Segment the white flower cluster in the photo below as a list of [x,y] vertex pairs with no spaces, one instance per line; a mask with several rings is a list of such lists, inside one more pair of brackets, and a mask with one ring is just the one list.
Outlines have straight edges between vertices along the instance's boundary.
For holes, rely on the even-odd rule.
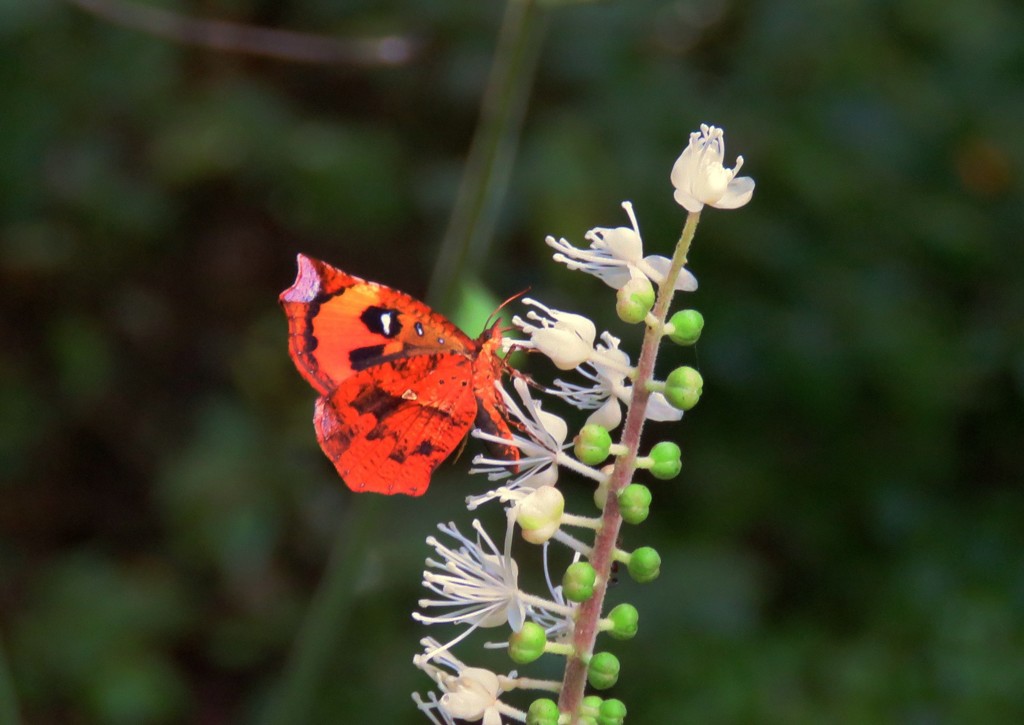
[[[571,270],[579,270],[597,277],[614,289],[620,289],[632,280],[644,277],[656,284],[662,283],[668,270],[670,261],[667,257],[656,255],[644,257],[642,241],[632,204],[627,201],[622,203],[633,227],[593,228],[584,235],[590,243],[589,249],[578,249],[565,240],[548,236],[545,242],[557,251],[552,258],[557,262],[565,264]],[[683,270],[676,280],[675,289],[682,291],[694,291],[697,287],[697,281],[689,271]]]
[[[477,534],[475,540],[462,535],[454,524],[439,525],[439,529],[456,543],[453,547],[432,536],[427,540],[441,559],[428,559],[423,584],[437,598],[421,599],[418,606],[424,610],[435,608],[443,610],[442,614],[430,616],[416,611],[412,617],[425,624],[455,624],[464,629],[446,644],[430,637],[423,640],[424,652],[413,659],[414,663],[435,681],[442,693],[440,699],[432,692],[424,699],[417,695],[413,696],[417,706],[436,724],[452,725],[456,719],[500,725],[502,713],[514,720],[525,721],[525,714],[499,700],[502,693],[520,686],[555,690],[558,683],[520,680],[514,672],[504,677],[482,668],[467,667],[451,653],[451,648],[477,629],[507,626],[514,632],[520,631],[526,621],[536,622],[554,640],[565,639],[572,630],[574,608],[566,604],[560,590],[548,581],[550,599],[530,594],[519,589],[517,562],[512,558],[511,547],[518,513],[530,505],[526,503],[509,509],[503,550],[499,550],[478,521],[472,522]],[[505,645],[493,642],[492,647]]]
[[456,719],[482,723],[486,725],[501,725],[503,712],[515,716],[518,712],[502,703],[499,696],[514,683],[514,675],[504,677],[482,668],[469,667],[449,652],[443,651],[437,640],[426,638],[421,641],[426,653],[414,657],[414,664],[428,674],[442,692],[440,699],[432,691],[425,699],[414,693],[413,698],[420,710],[426,714],[434,725],[455,725]]
[[[561,371],[575,371],[581,382],[557,379],[547,389],[516,373],[512,381],[513,394],[498,385],[512,433],[510,440],[477,429],[473,434],[496,450],[516,450],[516,460],[482,455],[474,457],[472,472],[485,474],[496,488],[466,500],[471,510],[496,499],[506,506],[506,531],[500,548],[476,519],[472,524],[476,535],[466,536],[452,523],[438,525],[442,536],[426,539],[436,556],[427,559],[422,584],[431,595],[421,600],[414,619],[429,625],[455,625],[460,631],[446,643],[427,637],[413,662],[433,680],[441,694],[413,695],[417,705],[435,725],[454,725],[456,720],[498,725],[505,721],[525,722],[527,714],[503,702],[502,695],[514,689],[538,689],[557,693],[563,683],[521,678],[514,672],[504,675],[466,665],[450,651],[477,629],[507,628],[512,634],[507,641],[486,645],[507,648],[517,663],[533,661],[511,651],[518,639],[538,630],[543,641],[541,651],[571,656],[580,603],[585,600],[566,583],[555,586],[548,570],[548,546],[554,540],[574,551],[574,566],[588,563],[595,548],[565,532],[571,526],[590,530],[595,538],[605,525],[603,518],[570,515],[557,485],[560,471],[574,471],[598,484],[596,499],[602,507],[608,488],[610,466],[596,467],[608,455],[619,455],[624,446],[611,443],[607,432],[620,427],[640,385],[645,402],[633,412],[651,421],[676,421],[684,414],[676,396],[667,395],[667,383],[639,379],[630,357],[611,333],[601,332],[587,316],[554,309],[534,299],[523,299],[528,311],[512,320],[525,339],[505,340],[506,347],[544,354]],[[630,227],[593,228],[584,235],[590,247],[579,249],[563,238],[546,237],[555,261],[596,277],[610,287],[641,300],[641,310],[634,320],[663,335],[674,334],[664,318],[668,301],[661,307],[661,320],[650,314],[655,300],[650,290],[693,291],[698,280],[683,265],[686,256],[643,255],[643,242],[632,203],[623,202]],[[731,170],[724,167],[724,141],[721,129],[702,124],[670,172],[676,200],[695,220],[704,205],[727,209],[741,206],[751,199],[754,183],[749,177],[738,177],[742,156]],[[570,441],[566,420],[544,409],[534,390],[590,412],[584,432],[591,427],[610,441],[597,459],[580,452],[583,432]],[[516,528],[527,542],[542,545],[547,594],[539,596],[520,589],[519,565],[511,553]]]

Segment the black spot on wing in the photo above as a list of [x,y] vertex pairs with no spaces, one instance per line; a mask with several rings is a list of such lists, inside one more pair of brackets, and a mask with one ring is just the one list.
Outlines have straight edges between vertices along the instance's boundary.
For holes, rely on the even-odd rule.
[[385,346],[382,344],[355,348],[349,352],[349,359],[350,365],[353,370],[362,370],[379,361],[384,353]]
[[389,440],[391,445],[386,457],[402,465],[411,457],[428,456],[436,452],[436,446],[427,438],[421,439],[413,449],[404,449],[397,444],[414,428],[421,435],[433,428],[449,425],[452,418],[450,413],[442,409],[423,406],[400,428],[395,428],[395,421],[388,417],[400,408],[411,406],[410,401],[378,391],[369,391],[351,404],[362,412],[372,413],[378,416],[378,424],[365,433],[365,439],[369,441],[380,440]]
[[311,353],[317,348],[319,343],[318,339],[313,333],[313,326],[312,322],[319,313],[321,305],[321,301],[317,297],[309,305],[305,319],[309,321],[304,327],[302,334],[305,339],[305,349],[307,353]]
[[393,395],[379,388],[373,387],[365,387],[349,402],[350,406],[361,414],[370,414],[379,419],[385,418],[405,402],[401,397]]
[[433,443],[429,440],[424,439],[419,444],[413,452],[416,455],[426,456],[432,454],[436,449]]
[[368,306],[360,316],[360,320],[370,332],[389,338],[393,338],[399,334],[402,329],[397,310],[376,306]]

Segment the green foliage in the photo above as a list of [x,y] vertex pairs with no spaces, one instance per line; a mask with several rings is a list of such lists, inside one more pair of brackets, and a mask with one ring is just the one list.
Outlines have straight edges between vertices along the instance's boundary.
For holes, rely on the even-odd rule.
[[[547,233],[580,242],[588,227],[624,224],[619,202],[630,198],[643,216],[646,253],[667,253],[682,227],[667,175],[690,130],[703,120],[726,128],[729,156],[742,153],[758,188],[742,214],[705,210],[690,261],[701,289],[679,303],[700,307],[710,323],[694,349],[665,350],[662,373],[687,362],[702,370],[705,402],[677,428],[688,455],[681,486],[664,486],[643,534],[666,558],[657,590],[623,583],[645,620],[636,640],[615,644],[626,673],[614,690],[636,722],[1014,722],[1024,710],[1024,581],[1020,561],[1024,367],[1022,74],[1024,9],[1012,2],[659,3],[643,0],[555,7],[503,215],[480,277],[502,298],[524,289],[562,309],[608,288],[548,263]],[[251,58],[171,43],[88,15],[66,2],[0,2],[0,331],[0,582],[0,638],[25,722],[255,721],[264,710],[336,539],[350,529],[357,504],[317,449],[310,422],[313,395],[290,367],[276,295],[290,283],[298,250],[419,295],[425,289],[473,128],[500,7],[418,0],[408,3],[159,3],[163,6],[339,36],[415,32],[428,42],[414,61],[394,68],[328,67]],[[419,723],[405,692],[430,685],[408,664],[422,632],[409,621],[426,534],[469,490],[447,465],[424,500],[381,501],[385,514],[353,569],[351,626],[337,633],[336,669],[314,690],[316,721]],[[668,430],[651,422],[649,445]]]

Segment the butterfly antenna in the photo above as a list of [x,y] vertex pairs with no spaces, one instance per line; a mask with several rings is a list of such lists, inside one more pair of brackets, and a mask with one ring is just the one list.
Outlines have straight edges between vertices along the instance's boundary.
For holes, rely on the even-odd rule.
[[[500,312],[516,300],[523,297],[530,292],[530,287],[527,288],[509,297],[496,308],[491,314],[488,319],[487,326],[489,329],[500,317]],[[511,328],[503,328],[503,332],[513,329]]]

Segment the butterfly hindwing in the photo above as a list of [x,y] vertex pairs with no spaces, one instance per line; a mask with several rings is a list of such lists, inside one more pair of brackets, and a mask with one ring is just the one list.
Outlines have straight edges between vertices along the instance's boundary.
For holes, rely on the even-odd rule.
[[477,402],[470,384],[472,360],[462,354],[445,352],[393,360],[356,373],[345,380],[333,393],[318,400],[313,420],[321,446],[349,487],[357,491],[370,491],[387,494],[402,493],[417,496],[425,491],[435,468],[456,448],[473,424],[477,411]]

